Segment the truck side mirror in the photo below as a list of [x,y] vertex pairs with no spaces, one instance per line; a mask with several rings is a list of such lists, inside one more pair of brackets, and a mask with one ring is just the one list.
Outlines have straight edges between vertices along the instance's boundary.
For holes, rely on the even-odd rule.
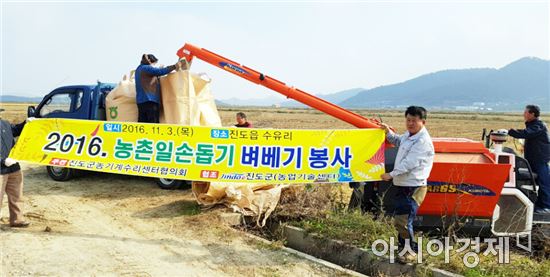
[[34,106],[28,106],[27,113],[27,117],[35,117],[35,114],[36,110]]

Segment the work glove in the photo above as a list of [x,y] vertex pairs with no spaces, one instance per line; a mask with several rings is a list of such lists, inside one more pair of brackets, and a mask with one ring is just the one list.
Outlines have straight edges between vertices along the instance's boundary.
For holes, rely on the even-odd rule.
[[179,68],[179,69],[184,70],[188,70],[190,66],[190,64],[185,58],[178,60]]
[[4,165],[7,167],[9,167],[17,163],[17,161],[11,158],[6,158],[4,161]]

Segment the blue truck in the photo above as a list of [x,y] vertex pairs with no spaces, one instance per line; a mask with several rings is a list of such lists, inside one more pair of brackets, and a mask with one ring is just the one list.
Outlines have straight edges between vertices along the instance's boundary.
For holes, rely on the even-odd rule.
[[[45,96],[37,106],[29,106],[27,112],[27,117],[46,118],[60,118],[90,120],[106,120],[106,108],[105,97],[115,88],[116,84],[99,82],[94,85],[81,85],[65,86],[57,88]],[[82,175],[82,171],[69,168],[51,166],[47,166],[47,173],[53,180],[60,181],[67,181],[76,176]],[[156,183],[163,189],[176,189],[185,185],[189,186],[189,181],[159,178]]]

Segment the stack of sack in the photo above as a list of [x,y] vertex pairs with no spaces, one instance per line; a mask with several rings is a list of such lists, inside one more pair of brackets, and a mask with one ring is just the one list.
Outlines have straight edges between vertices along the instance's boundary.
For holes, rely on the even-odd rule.
[[[191,126],[199,126],[222,127],[221,120],[210,87],[211,79],[204,74],[195,74],[187,70],[179,70],[160,77],[161,91],[161,104],[160,119],[161,123]],[[255,217],[257,224],[261,226],[265,225],[267,219],[275,208],[279,201],[283,185],[233,183],[221,182],[192,182],[192,191],[198,203],[205,207],[211,207],[218,204],[222,204],[244,215]],[[133,70],[128,79],[126,75],[118,86],[109,93],[106,98],[106,112],[108,121],[138,122],[134,74]]]
[[[204,74],[193,74],[188,70],[179,70],[160,78],[161,88],[161,102],[160,123],[194,126],[204,126],[221,127],[221,119],[218,112],[213,95],[210,90],[210,84],[211,80]],[[115,88],[106,96],[106,117],[108,121],[138,122],[138,112],[136,100],[136,92],[134,75],[135,71],[132,71],[129,76],[125,75]]]

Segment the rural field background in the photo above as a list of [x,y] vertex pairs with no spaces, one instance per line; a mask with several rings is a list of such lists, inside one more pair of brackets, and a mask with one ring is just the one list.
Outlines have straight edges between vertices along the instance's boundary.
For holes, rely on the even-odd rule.
[[[218,216],[222,209],[201,211],[189,190],[168,191],[159,189],[153,179],[111,174],[91,173],[68,182],[55,182],[48,177],[43,166],[23,164],[25,179],[24,197],[25,201],[24,215],[33,223],[28,229],[12,229],[8,227],[7,201],[3,202],[0,217],[0,255],[1,263],[0,276],[38,275],[98,275],[111,274],[127,276],[167,276],[180,275],[183,271],[188,275],[298,276],[332,276],[343,274],[289,254],[277,248],[260,243],[221,223]],[[306,129],[355,128],[348,124],[316,111],[306,110],[244,108],[221,108],[220,113],[224,127],[234,124],[236,111],[244,111],[256,128],[289,128]],[[523,126],[522,114],[508,114],[438,113],[429,113],[427,126],[433,137],[461,137],[479,140],[483,129],[518,128]],[[402,111],[359,111],[363,116],[380,118],[402,133],[404,121]],[[26,117],[26,107],[30,104],[0,104],[5,111],[1,114],[2,118],[14,123],[23,121]],[[347,185],[342,185],[340,191],[347,196],[351,193]]]
[[[235,124],[235,114],[240,111],[245,112],[249,121],[257,128],[300,129],[347,129],[356,127],[318,111],[306,109],[269,108],[235,107],[224,107],[218,109],[224,126],[230,126]],[[483,113],[461,112],[428,112],[427,127],[432,137],[442,137],[465,138],[480,141],[483,128],[490,130],[517,128],[524,128],[522,112],[510,113]],[[392,126],[400,133],[404,132],[404,111],[388,110],[356,110],[355,112],[365,117],[379,119],[383,122]],[[36,104],[12,103],[0,103],[1,107],[6,110],[0,115],[5,119],[13,123],[25,121],[27,106]],[[515,149],[521,150],[518,141],[514,146],[514,140],[510,138],[506,145]],[[544,114],[540,116],[544,120],[546,115]]]

